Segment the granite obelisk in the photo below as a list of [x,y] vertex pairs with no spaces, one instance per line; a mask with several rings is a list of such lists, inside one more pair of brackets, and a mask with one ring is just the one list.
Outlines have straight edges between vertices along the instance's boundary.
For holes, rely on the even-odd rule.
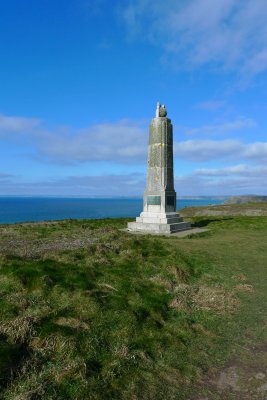
[[165,106],[157,102],[156,115],[151,121],[149,133],[148,159],[147,174],[147,184],[144,196],[144,201],[143,212],[136,218],[136,222],[128,223],[128,229],[132,231],[144,231],[158,233],[172,233],[183,230],[192,228],[189,222],[183,222],[182,218],[176,212],[176,193],[174,187],[173,160],[173,129],[171,121],[167,116],[167,111]]

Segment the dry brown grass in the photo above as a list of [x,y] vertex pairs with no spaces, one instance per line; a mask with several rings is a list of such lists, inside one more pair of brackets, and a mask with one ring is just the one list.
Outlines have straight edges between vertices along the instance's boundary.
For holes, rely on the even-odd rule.
[[235,287],[236,290],[246,292],[253,293],[255,290],[253,286],[249,284],[240,284],[236,286]]
[[37,320],[37,318],[33,316],[18,316],[17,318],[7,321],[1,321],[0,326],[0,333],[5,336],[7,336],[9,340],[11,340],[15,342],[23,342],[27,339],[34,334],[34,326]]
[[175,297],[170,304],[170,307],[180,310],[189,311],[203,310],[216,312],[221,314],[230,313],[236,312],[239,306],[239,301],[232,292],[228,291],[222,287],[216,287],[200,286],[196,287],[185,284],[179,284],[175,289]]
[[243,274],[239,274],[234,276],[233,275],[233,279],[239,281],[247,281],[248,278]]
[[89,324],[86,323],[76,318],[66,317],[61,317],[56,320],[55,319],[55,324],[61,326],[63,326],[75,329],[84,330],[88,330],[90,329]]

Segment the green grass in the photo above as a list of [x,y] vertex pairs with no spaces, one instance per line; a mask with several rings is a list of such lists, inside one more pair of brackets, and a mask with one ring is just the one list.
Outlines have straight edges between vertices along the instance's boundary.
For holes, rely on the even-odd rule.
[[267,305],[267,217],[196,217],[191,220],[197,226],[207,227],[209,231],[185,238],[130,235],[118,229],[126,226],[126,219],[117,219],[86,221],[67,221],[48,223],[5,225],[0,227],[0,399],[7,399],[188,399],[198,388],[198,382],[211,367],[218,368],[234,354],[242,351],[242,346],[249,346],[267,340],[266,332],[263,328]]
[[249,216],[267,216],[267,203],[261,202],[254,203],[250,202],[252,203],[230,204],[202,206],[185,207],[184,209],[180,210],[180,214],[184,217],[205,216]]

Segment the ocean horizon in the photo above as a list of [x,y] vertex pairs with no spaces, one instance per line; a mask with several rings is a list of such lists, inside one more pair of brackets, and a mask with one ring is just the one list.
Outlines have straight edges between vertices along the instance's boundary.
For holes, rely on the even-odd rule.
[[[110,198],[106,197],[99,198],[73,197],[35,196],[0,196],[0,224],[7,224],[27,222],[35,222],[59,220],[70,219],[94,219],[126,217],[131,218],[138,216],[142,210],[143,206],[143,199],[135,197],[128,198],[124,197]],[[204,206],[210,204],[222,204],[225,198],[207,197],[197,196],[193,198],[178,198],[176,205],[178,211],[184,207],[195,206]]]

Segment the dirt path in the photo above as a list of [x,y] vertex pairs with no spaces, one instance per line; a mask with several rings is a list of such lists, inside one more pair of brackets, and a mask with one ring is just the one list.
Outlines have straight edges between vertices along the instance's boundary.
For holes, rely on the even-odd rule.
[[238,400],[267,400],[267,342],[264,342],[257,345],[246,348],[242,348],[242,353],[235,357],[229,362],[219,371],[213,372],[212,370],[203,380],[199,388],[199,394],[191,400],[214,400],[218,399],[223,400],[229,400],[233,399]]

